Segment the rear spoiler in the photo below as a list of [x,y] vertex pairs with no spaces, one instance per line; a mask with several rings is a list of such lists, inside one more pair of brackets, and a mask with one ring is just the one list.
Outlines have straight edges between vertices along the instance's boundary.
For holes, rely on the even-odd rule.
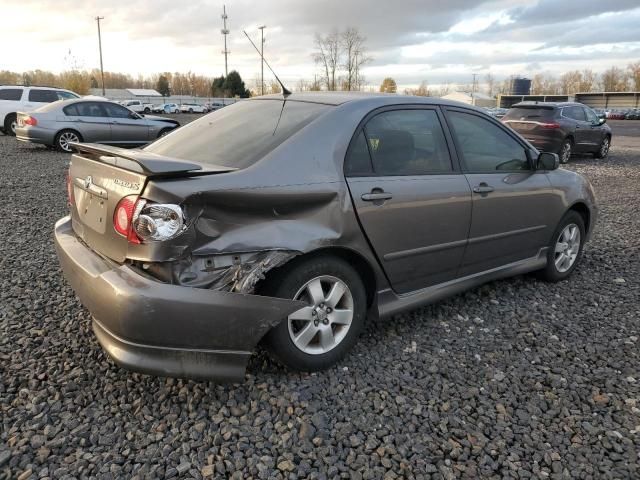
[[89,158],[103,163],[107,163],[123,169],[133,171],[147,175],[158,175],[194,172],[203,173],[221,173],[234,171],[238,168],[210,165],[204,165],[180,159],[164,156],[138,149],[128,149],[98,144],[70,142],[69,145],[79,152],[89,154]]

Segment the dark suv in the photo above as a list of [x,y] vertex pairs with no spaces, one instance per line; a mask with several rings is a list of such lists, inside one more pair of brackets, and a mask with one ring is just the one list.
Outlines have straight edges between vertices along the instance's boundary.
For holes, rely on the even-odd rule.
[[607,156],[611,142],[612,133],[604,118],[600,118],[592,109],[580,103],[564,102],[560,103],[550,102],[521,102],[513,106],[502,119],[503,122],[521,135],[540,151],[558,153],[561,163],[567,163],[572,153],[593,153],[596,158],[603,158]]

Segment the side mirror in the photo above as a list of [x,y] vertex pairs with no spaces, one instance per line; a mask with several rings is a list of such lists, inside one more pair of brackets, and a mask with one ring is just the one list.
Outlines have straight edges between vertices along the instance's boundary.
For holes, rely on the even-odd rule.
[[537,170],[554,170],[558,168],[560,163],[558,155],[554,153],[546,152],[541,152],[538,157],[537,162]]
[[599,118],[598,123],[600,125],[602,125],[606,123],[606,118],[601,118],[603,117]]
[[142,117],[143,116],[142,114],[138,114],[135,112],[131,112],[129,115],[130,118],[133,119],[138,119]]

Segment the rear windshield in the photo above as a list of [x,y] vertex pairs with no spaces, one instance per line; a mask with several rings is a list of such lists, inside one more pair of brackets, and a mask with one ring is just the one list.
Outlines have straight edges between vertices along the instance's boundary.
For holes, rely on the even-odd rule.
[[553,117],[554,113],[554,108],[545,108],[535,107],[531,108],[519,107],[514,107],[509,109],[503,119],[512,120],[531,120],[543,118],[548,118]]
[[332,107],[326,105],[293,101],[284,101],[275,100],[251,100],[238,102],[233,105],[218,110],[180,128],[170,135],[159,140],[148,146],[144,150],[161,155],[204,163],[242,169],[252,165],[274,149],[289,137],[317,118]]

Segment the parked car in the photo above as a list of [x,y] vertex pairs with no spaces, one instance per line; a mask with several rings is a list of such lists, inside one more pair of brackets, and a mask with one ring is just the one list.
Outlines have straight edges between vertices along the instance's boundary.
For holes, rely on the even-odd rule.
[[52,102],[69,99],[80,98],[78,94],[68,90],[52,87],[5,85],[0,85],[0,130],[7,135],[15,136],[15,131],[17,124],[17,111],[30,111]]
[[152,112],[153,104],[148,103],[144,103],[140,100],[128,100],[119,102],[119,103],[125,107],[137,113],[143,113],[147,114]]
[[97,100],[76,99],[47,105],[32,112],[18,112],[16,133],[17,139],[24,142],[43,144],[68,153],[73,149],[72,142],[87,142],[126,146],[139,146],[144,145],[168,133],[179,126],[178,122],[172,119],[138,114],[114,102]]
[[223,103],[211,102],[209,103],[205,103],[204,106],[208,112],[214,111],[224,107],[225,106]]
[[163,104],[155,105],[153,109],[152,108],[153,113],[157,113],[174,114],[180,113],[180,108],[177,104],[173,103],[165,103]]
[[625,118],[627,120],[636,120],[640,119],[640,109],[634,109],[630,110],[626,113]]
[[261,340],[273,355],[289,368],[312,371],[332,366],[352,348],[369,315],[385,317],[423,305],[495,279],[536,270],[548,281],[563,281],[574,271],[598,216],[593,191],[587,180],[575,172],[559,169],[557,154],[539,152],[512,130],[473,107],[437,98],[336,93],[303,93],[260,97],[236,103],[194,122],[138,151],[81,143],[71,161],[68,177],[70,214],[55,225],[55,243],[64,274],[93,317],[93,329],[104,350],[122,367],[158,375],[241,381],[250,353]]
[[603,158],[607,156],[611,142],[612,132],[605,119],[599,118],[593,110],[580,103],[564,102],[522,102],[513,106],[501,121],[520,134],[540,151],[559,153],[561,163],[568,163],[571,155],[575,153],[593,153],[596,158]]
[[616,109],[614,110],[608,110],[606,113],[606,119],[610,119],[621,120],[625,119],[625,113],[620,110]]
[[181,113],[207,113],[207,108],[203,105],[201,105],[193,103],[185,103],[180,106]]

